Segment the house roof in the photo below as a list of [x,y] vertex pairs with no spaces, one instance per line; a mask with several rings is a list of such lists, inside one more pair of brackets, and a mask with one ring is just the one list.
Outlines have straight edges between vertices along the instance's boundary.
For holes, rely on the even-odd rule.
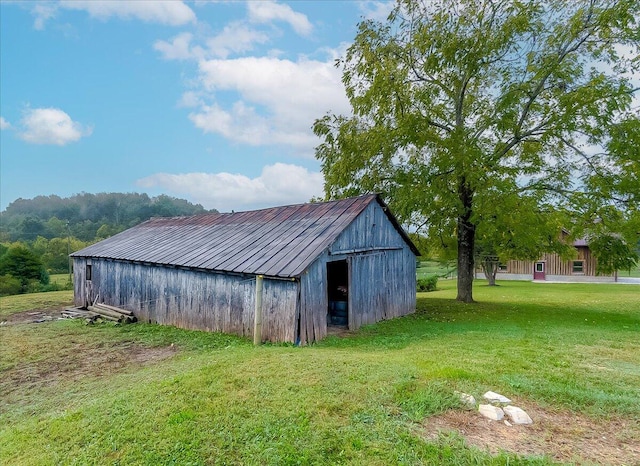
[[298,276],[310,265],[367,206],[373,202],[379,203],[396,229],[415,254],[420,253],[377,194],[371,194],[358,197],[334,201],[293,205],[236,213],[217,213],[186,217],[154,218],[105,240],[73,253],[73,257],[99,258],[160,264],[173,266],[290,278]]

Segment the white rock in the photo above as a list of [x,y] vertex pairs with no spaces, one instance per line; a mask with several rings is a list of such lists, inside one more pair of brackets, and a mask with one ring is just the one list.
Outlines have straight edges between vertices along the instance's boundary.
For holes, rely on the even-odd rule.
[[492,420],[502,420],[504,416],[504,412],[501,408],[491,405],[484,405],[480,404],[478,409],[481,415]]
[[476,404],[476,400],[472,395],[464,393],[465,392],[457,392],[456,390],[455,394],[458,395],[462,403],[468,407],[475,408]]
[[512,406],[505,406],[504,411],[514,424],[532,424],[533,422],[529,415],[525,411],[518,407]]
[[513,425],[507,420],[505,420],[503,421],[506,426],[510,427]]
[[499,394],[492,391],[488,391],[482,396],[486,399],[491,402],[509,403],[512,401],[511,400]]

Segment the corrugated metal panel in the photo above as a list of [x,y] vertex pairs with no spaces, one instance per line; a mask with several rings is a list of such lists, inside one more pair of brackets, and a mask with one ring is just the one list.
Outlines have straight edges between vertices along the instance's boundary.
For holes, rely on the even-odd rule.
[[322,203],[304,204],[237,213],[211,214],[189,217],[155,218],[71,255],[75,257],[91,257],[232,272],[264,275],[276,277],[298,277],[318,255],[328,247],[349,224],[372,202],[378,202],[384,209],[394,226],[413,251],[418,252],[405,233],[377,195],[373,194],[352,198]]

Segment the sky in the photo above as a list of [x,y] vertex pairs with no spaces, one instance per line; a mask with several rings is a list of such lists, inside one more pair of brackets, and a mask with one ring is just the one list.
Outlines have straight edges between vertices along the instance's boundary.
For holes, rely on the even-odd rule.
[[344,54],[363,19],[385,19],[392,5],[385,1],[156,1],[150,0],[122,1],[78,0],[49,2],[4,0],[0,2],[0,211],[16,199],[54,194],[65,197],[82,192],[145,192],[151,195],[166,194],[226,212],[305,202],[323,193],[323,178],[313,150],[320,143],[311,130],[314,120],[328,113],[348,114],[350,110],[335,60]]

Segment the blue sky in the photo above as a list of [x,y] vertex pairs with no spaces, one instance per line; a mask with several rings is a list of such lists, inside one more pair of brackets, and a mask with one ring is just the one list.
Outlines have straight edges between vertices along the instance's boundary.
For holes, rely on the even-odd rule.
[[81,192],[146,192],[152,195],[164,193],[226,212],[308,201],[311,196],[322,194],[322,177],[313,151],[318,142],[311,130],[313,121],[327,113],[348,113],[349,107],[342,88],[340,71],[332,65],[356,36],[357,24],[363,18],[384,18],[391,8],[389,2],[357,1],[240,2],[120,1],[77,0],[53,2],[0,2],[0,210],[18,198],[55,194],[65,196]]

